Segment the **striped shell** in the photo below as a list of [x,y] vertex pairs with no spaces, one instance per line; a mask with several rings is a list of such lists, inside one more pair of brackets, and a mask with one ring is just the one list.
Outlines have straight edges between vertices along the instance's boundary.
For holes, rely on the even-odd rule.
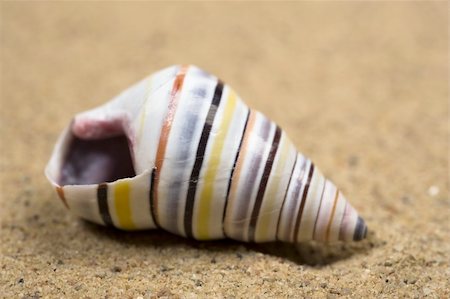
[[158,72],[131,87],[101,107],[77,115],[61,135],[46,169],[46,175],[67,208],[80,217],[96,223],[126,230],[161,228],[178,235],[204,240],[228,237],[237,240],[255,242],[274,241],[297,242],[309,240],[326,241],[364,239],[367,231],[365,223],[337,188],[327,180],[312,162],[297,151],[285,132],[262,114],[247,107],[234,91],[215,77],[194,66],[173,66]]

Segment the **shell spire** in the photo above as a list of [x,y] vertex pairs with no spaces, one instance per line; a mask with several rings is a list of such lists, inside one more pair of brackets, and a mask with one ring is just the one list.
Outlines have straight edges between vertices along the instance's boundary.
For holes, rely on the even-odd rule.
[[147,77],[102,106],[77,115],[60,136],[46,169],[46,174],[65,206],[78,216],[93,222],[126,230],[161,228],[179,235],[202,240],[228,238],[249,242],[281,241],[293,243],[310,240],[325,241],[341,241],[360,240],[366,237],[367,227],[362,219],[340,191],[329,181],[311,161],[297,151],[285,132],[261,113],[249,108],[230,87],[215,77],[194,66],[172,66]]

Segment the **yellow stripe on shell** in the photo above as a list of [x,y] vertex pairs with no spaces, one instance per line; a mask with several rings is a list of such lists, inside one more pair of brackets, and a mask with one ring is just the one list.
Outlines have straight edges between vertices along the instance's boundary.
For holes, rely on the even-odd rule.
[[133,223],[131,207],[130,196],[130,192],[131,188],[129,180],[119,180],[114,185],[114,198],[115,208],[119,224],[119,228],[126,229],[135,229],[135,224]]
[[215,179],[217,175],[225,141],[237,103],[236,94],[230,89],[227,102],[224,111],[221,123],[217,135],[214,140],[210,154],[210,158],[207,165],[204,178],[204,184],[200,194],[198,206],[198,215],[196,239],[209,239],[209,232],[211,207],[214,195],[214,187]]

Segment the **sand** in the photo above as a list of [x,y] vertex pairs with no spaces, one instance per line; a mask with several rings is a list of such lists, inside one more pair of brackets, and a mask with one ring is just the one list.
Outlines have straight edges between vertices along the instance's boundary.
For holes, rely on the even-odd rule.
[[[298,298],[368,297],[449,298],[449,269],[449,207],[448,14],[448,2],[392,2],[370,3],[350,2],[254,3],[54,3],[1,2],[1,111],[0,296],[6,298],[129,298],[225,297]],[[280,124],[303,153],[310,157],[323,172],[338,185],[367,221],[370,231],[367,241],[350,244],[247,244],[231,241],[197,242],[158,231],[128,233],[108,229],[84,222],[68,213],[44,177],[43,171],[57,136],[74,114],[101,104],[126,87],[154,71],[176,63],[193,63],[217,75],[230,84],[248,103]]]

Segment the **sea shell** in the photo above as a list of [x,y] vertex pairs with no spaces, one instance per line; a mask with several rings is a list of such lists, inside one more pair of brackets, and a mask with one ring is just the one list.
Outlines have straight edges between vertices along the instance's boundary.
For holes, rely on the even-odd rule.
[[77,115],[60,136],[46,169],[46,175],[67,208],[78,216],[93,222],[126,230],[161,228],[178,235],[204,240],[225,238],[253,242],[275,241],[296,242],[311,240],[323,241],[358,240],[365,238],[367,230],[365,223],[339,190],[327,180],[313,163],[297,151],[285,132],[262,114],[247,107],[234,91],[215,77],[194,66],[172,66],[150,76],[124,91],[105,105]]

